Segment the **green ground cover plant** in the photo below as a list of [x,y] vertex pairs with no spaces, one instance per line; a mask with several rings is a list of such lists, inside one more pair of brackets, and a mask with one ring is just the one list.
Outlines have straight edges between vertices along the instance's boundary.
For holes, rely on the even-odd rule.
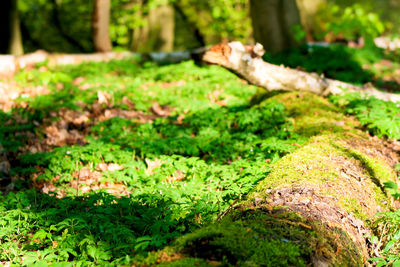
[[[16,100],[18,106],[8,112],[0,112],[0,157],[5,154],[13,167],[8,175],[16,178],[14,191],[0,198],[0,262],[29,266],[78,266],[144,264],[152,257],[153,252],[171,245],[174,240],[197,229],[212,225],[228,209],[251,192],[257,183],[266,177],[280,158],[298,148],[317,132],[344,130],[336,122],[342,120],[345,113],[354,115],[372,134],[399,139],[399,107],[395,104],[349,95],[330,99],[335,106],[325,100],[307,95],[301,97],[315,106],[315,113],[302,116],[309,108],[295,103],[290,107],[284,105],[285,97],[256,104],[252,100],[257,90],[222,68],[211,66],[198,67],[192,62],[161,66],[151,63],[130,59],[105,63],[92,63],[76,66],[52,67],[43,64],[33,69],[18,72],[15,79],[20,88],[45,86],[49,93],[35,96],[23,95]],[[383,215],[382,220],[393,226],[384,242],[390,246],[379,261],[392,262],[394,247],[390,241],[397,242],[398,215],[394,212]],[[334,66],[331,75],[357,82],[366,82],[371,76],[356,64],[351,63],[349,69],[358,71],[345,74]],[[59,135],[64,129],[68,136],[79,135],[70,142],[48,143],[50,127],[56,128]],[[289,263],[298,258],[299,248],[295,246],[288,249],[293,255]],[[195,259],[181,259],[190,263],[209,264]],[[32,142],[41,144],[42,148],[31,150]],[[322,66],[314,62],[313,68],[325,71]],[[259,261],[262,257],[256,250],[254,255]],[[307,129],[300,127],[304,121],[308,123]],[[250,239],[244,246],[251,248],[252,244]],[[335,55],[340,58],[340,51],[332,50]],[[83,114],[86,120],[75,122]],[[360,81],[353,78],[360,73]]]
[[[19,72],[15,79],[23,86],[48,86],[50,93],[30,98],[25,96],[17,101],[28,103],[29,108],[20,108],[1,114],[0,141],[4,152],[13,156],[11,175],[25,178],[16,182],[17,191],[1,198],[1,261],[28,266],[55,264],[81,265],[128,264],[132,258],[143,257],[150,251],[162,248],[181,235],[215,221],[221,213],[247,194],[271,169],[269,165],[296,148],[297,137],[292,132],[293,124],[288,119],[284,105],[277,102],[250,106],[250,100],[256,89],[244,83],[225,70],[215,67],[197,67],[191,62],[167,66],[159,66],[149,63],[139,66],[130,61],[113,61],[107,64],[99,63],[51,69],[44,72],[37,69]],[[22,133],[29,131],[42,140],[46,138],[43,125],[59,122],[63,118],[51,116],[52,112],[65,108],[82,113],[90,111],[98,99],[98,91],[110,94],[110,106],[115,109],[129,110],[123,99],[130,99],[136,111],[151,116],[154,102],[171,110],[169,116],[155,117],[150,122],[142,122],[135,118],[114,117],[100,121],[90,118],[84,144],[54,146],[48,151],[33,153],[19,153],[30,137]],[[92,174],[103,164],[117,164],[118,170],[104,170],[95,183],[122,187],[130,194],[114,196],[103,187],[89,192],[72,185],[79,180],[83,169]],[[38,184],[49,188],[49,194],[39,193],[34,187]],[[70,126],[75,130],[82,126]],[[61,90],[56,84],[63,84]],[[61,191],[63,198],[58,198]]]
[[[371,258],[370,261],[376,263],[376,266],[400,266],[400,258],[398,254],[400,243],[400,232],[399,228],[400,222],[400,209],[395,211],[391,211],[380,214],[380,218],[374,223],[377,228],[381,228],[382,232],[382,236],[373,236],[371,239],[374,244],[379,248],[379,253],[376,253],[375,257]],[[389,183],[385,183],[385,187],[389,189],[394,199],[398,201],[400,200],[400,192],[396,183],[392,182],[387,182]],[[397,171],[400,171],[400,163],[396,167]]]
[[354,115],[366,129],[368,129],[371,133],[380,137],[387,137],[393,139],[400,139],[400,103],[387,102],[373,97],[366,98],[356,93],[349,93],[342,96],[331,96],[330,98],[332,102],[342,107],[346,113]]

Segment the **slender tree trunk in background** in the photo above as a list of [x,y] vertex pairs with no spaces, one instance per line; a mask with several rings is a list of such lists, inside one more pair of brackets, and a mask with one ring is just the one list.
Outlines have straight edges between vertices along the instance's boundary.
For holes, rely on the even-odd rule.
[[0,31],[0,54],[6,54],[8,51],[10,36],[11,23],[10,16],[11,11],[12,3],[13,0],[3,0],[2,3],[2,9],[0,9],[0,26],[1,24]]
[[261,43],[268,52],[279,52],[297,45],[297,42],[294,37],[293,27],[297,25],[301,25],[299,10],[296,3],[296,0],[250,0],[250,13],[252,20],[255,41]]
[[186,14],[179,4],[180,3],[174,2],[172,4],[174,9],[177,13],[177,14],[181,16],[182,19],[185,23],[191,30],[193,33],[193,34],[200,46],[200,47],[204,47],[206,44],[205,39],[200,30],[195,23],[191,22]]
[[307,41],[314,41],[315,34],[319,31],[318,27],[320,26],[316,25],[315,16],[320,7],[325,3],[326,3],[326,0],[297,0],[297,4],[299,8],[300,12],[301,22],[307,34]]
[[147,16],[143,18],[146,22],[146,25],[134,30],[132,38],[131,51],[145,52],[160,51],[168,52],[173,50],[174,46],[174,29],[175,25],[174,14],[174,8],[169,5],[162,5],[154,8],[150,10]]
[[60,34],[64,39],[75,47],[80,51],[78,52],[88,52],[81,44],[67,33],[64,29],[62,24],[60,20],[59,8],[57,2],[57,0],[50,0],[53,6],[52,11],[52,21],[54,24],[54,25],[58,30]]
[[11,4],[10,21],[10,40],[8,49],[8,53],[14,55],[22,55],[23,53],[23,47],[22,40],[18,10],[17,0],[13,0]]
[[100,52],[106,52],[111,51],[112,48],[109,33],[110,9],[110,0],[94,0],[93,16],[92,21],[93,39],[95,51]]

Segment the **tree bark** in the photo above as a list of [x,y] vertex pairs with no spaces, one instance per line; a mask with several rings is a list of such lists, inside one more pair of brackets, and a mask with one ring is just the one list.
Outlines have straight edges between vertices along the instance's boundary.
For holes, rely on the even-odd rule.
[[13,0],[12,3],[10,15],[11,24],[9,25],[11,26],[10,33],[10,41],[8,49],[8,53],[14,55],[22,55],[23,53],[23,48],[21,32],[20,25],[18,10],[18,0]]
[[81,44],[67,33],[64,29],[62,24],[60,20],[58,5],[56,0],[52,0],[49,2],[51,2],[53,6],[52,11],[52,20],[54,24],[54,25],[58,30],[61,36],[68,42],[78,49],[79,52],[88,52]]
[[174,16],[174,10],[172,6],[168,5],[162,5],[154,8],[150,10],[148,15],[144,18],[146,22],[144,26],[134,30],[132,38],[131,51],[141,52],[148,53],[154,51],[160,51],[169,52],[173,50],[174,46],[174,29],[175,25]]
[[110,9],[110,0],[95,0],[94,3],[92,23],[93,37],[94,46],[96,52],[107,52],[111,51],[112,47],[110,38],[109,33]]
[[262,45],[258,44],[255,46],[245,46],[239,42],[231,42],[233,43],[217,45],[213,47],[206,52],[203,57],[203,61],[208,63],[220,65],[230,70],[256,86],[262,87],[270,91],[278,90],[289,91],[306,91],[325,96],[331,94],[337,95],[347,92],[359,92],[363,94],[372,96],[387,101],[400,102],[400,94],[394,94],[380,91],[370,85],[362,87],[339,81],[326,78],[315,73],[310,73],[281,66],[274,65],[263,61],[262,56],[264,52]]
[[321,31],[321,29],[318,29],[318,25],[317,25],[315,20],[315,16],[321,6],[325,3],[326,3],[326,0],[297,0],[297,4],[299,8],[301,20],[301,22],[306,32],[307,36],[307,41],[311,42],[315,40],[315,34]]
[[205,46],[206,42],[205,43],[205,39],[200,30],[193,22],[189,20],[188,16],[186,15],[184,11],[179,4],[180,3],[174,2],[172,4],[174,8],[175,11],[181,16],[182,20],[186,23],[193,33],[194,36],[201,47]]
[[265,47],[268,52],[279,52],[294,46],[298,43],[297,42],[294,37],[293,30],[293,26],[297,25],[301,25],[299,11],[295,0],[250,0],[250,15],[251,15],[255,41],[260,43]]
[[2,25],[2,27],[0,27],[0,37],[1,35],[0,42],[0,54],[6,54],[8,51],[10,37],[11,23],[10,17],[12,5],[12,0],[3,0],[3,5],[1,10],[0,11],[0,25]]

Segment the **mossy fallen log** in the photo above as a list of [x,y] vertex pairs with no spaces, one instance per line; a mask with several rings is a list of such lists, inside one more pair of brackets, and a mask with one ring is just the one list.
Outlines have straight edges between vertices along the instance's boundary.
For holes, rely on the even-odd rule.
[[[278,100],[285,104],[294,126],[294,132],[301,138],[309,139],[294,152],[285,156],[273,166],[273,170],[245,200],[223,213],[221,220],[178,239],[173,246],[152,254],[145,261],[147,265],[158,264],[165,266],[361,266],[369,265],[368,260],[373,255],[373,248],[369,238],[374,230],[372,226],[378,212],[391,209],[391,199],[383,187],[383,183],[390,180],[396,181],[394,166],[398,161],[399,157],[398,151],[394,151],[389,144],[384,141],[371,137],[360,129],[357,121],[350,117],[346,117],[325,99],[310,93],[293,92],[277,95],[266,101]],[[139,267],[144,262],[138,262]]]

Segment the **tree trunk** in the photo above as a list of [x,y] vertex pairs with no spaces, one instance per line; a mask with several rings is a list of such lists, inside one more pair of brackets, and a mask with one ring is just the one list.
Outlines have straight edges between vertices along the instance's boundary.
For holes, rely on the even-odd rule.
[[297,4],[299,8],[300,12],[301,22],[306,32],[307,36],[307,41],[311,41],[310,42],[315,40],[315,34],[321,32],[322,30],[317,28],[320,27],[316,24],[315,17],[315,16],[322,4],[326,3],[326,0],[297,0]]
[[394,94],[380,91],[370,85],[362,87],[339,81],[326,78],[315,73],[310,73],[281,66],[274,65],[266,62],[260,57],[265,53],[262,45],[258,44],[254,47],[250,46],[245,46],[239,42],[231,42],[233,43],[217,45],[211,48],[204,54],[203,60],[208,63],[220,65],[230,70],[256,86],[262,87],[270,91],[278,90],[289,91],[304,91],[313,93],[324,96],[331,94],[337,95],[346,92],[358,92],[378,98],[387,101],[400,102],[400,94]]
[[265,47],[268,52],[279,52],[294,46],[298,43],[294,38],[293,27],[297,25],[301,25],[299,11],[295,0],[250,0],[250,15],[251,15],[255,41],[260,43]]
[[58,7],[57,0],[50,0],[51,4],[53,5],[52,10],[52,21],[54,24],[54,25],[58,30],[60,34],[65,40],[78,49],[79,52],[87,52],[85,48],[76,40],[67,33],[64,29],[62,24],[60,20],[59,8]]
[[13,0],[12,3],[10,15],[11,28],[10,29],[10,41],[8,49],[8,53],[14,55],[22,55],[23,53],[23,48],[21,32],[19,19],[18,10],[18,5],[17,0]]
[[135,29],[133,33],[132,40],[131,49],[132,51],[143,52],[161,51],[168,52],[173,50],[174,44],[174,29],[175,25],[174,16],[174,10],[172,6],[168,5],[162,5],[154,8],[150,10],[148,15],[144,18],[146,22],[145,26]]
[[93,34],[93,39],[95,51],[100,52],[106,52],[111,51],[112,48],[109,33],[110,9],[110,0],[95,0],[94,5],[92,22]]
[[2,25],[2,27],[0,27],[0,37],[1,35],[0,42],[0,54],[6,54],[8,51],[10,36],[11,23],[10,16],[12,4],[12,0],[3,0],[3,7],[0,11],[0,25]]

